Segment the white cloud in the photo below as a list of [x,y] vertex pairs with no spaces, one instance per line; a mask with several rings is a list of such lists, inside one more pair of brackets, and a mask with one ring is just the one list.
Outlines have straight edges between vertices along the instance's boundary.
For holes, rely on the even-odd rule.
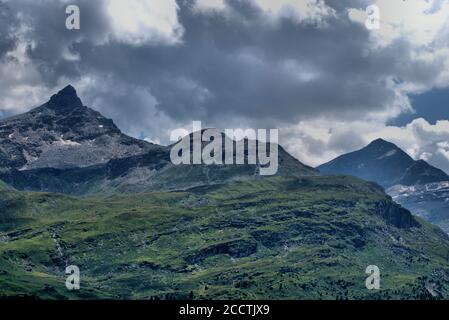
[[[371,50],[376,51],[382,50],[398,41],[409,44],[408,56],[404,56],[404,63],[408,61],[413,63],[422,70],[426,68],[431,69],[438,66],[433,79],[426,79],[423,83],[418,79],[404,77],[402,86],[405,93],[420,93],[435,87],[444,87],[449,86],[449,50],[448,46],[449,26],[449,0],[430,0],[426,1],[420,0],[395,1],[387,0],[378,0],[373,2],[380,10],[380,30],[370,30],[369,34],[371,41]],[[352,8],[347,10],[349,19],[364,26],[367,17],[365,10]]]
[[183,33],[183,27],[178,21],[177,12],[178,8],[175,0],[135,0],[131,1],[115,0],[106,0],[107,13],[111,19],[112,29],[111,36],[115,39],[131,45],[141,45],[147,43],[158,43],[175,44],[181,41]]
[[281,143],[299,159],[309,165],[316,166],[331,160],[339,155],[353,151],[363,147],[377,138],[382,138],[396,144],[416,160],[422,159],[439,168],[449,173],[449,120],[438,120],[434,125],[421,118],[417,118],[404,127],[390,126],[371,120],[347,122],[342,121],[338,122],[325,119],[303,122],[285,129],[281,131],[282,135]]
[[[101,0],[90,21],[99,22],[93,32],[84,31],[80,40],[76,35],[57,32],[43,40],[34,33],[47,34],[50,29],[44,22],[49,20],[33,1],[9,2],[24,14],[21,24],[30,29],[19,31],[18,35],[28,34],[19,40],[19,46],[0,61],[0,112],[13,113],[23,112],[34,104],[45,102],[52,93],[70,82],[76,87],[87,105],[92,106],[114,119],[123,130],[137,137],[148,136],[153,141],[165,141],[169,130],[181,126],[165,109],[158,108],[158,102],[181,111],[183,107],[197,106],[215,98],[218,105],[225,97],[217,88],[223,87],[237,97],[236,104],[240,109],[262,96],[268,99],[277,93],[275,81],[285,85],[309,85],[319,93],[304,101],[292,91],[285,90],[287,99],[274,99],[267,103],[270,114],[261,107],[254,108],[254,120],[275,118],[290,101],[298,102],[298,107],[292,107],[297,113],[315,108],[314,100],[320,100],[321,95],[336,96],[335,101],[326,102],[324,111],[318,115],[312,112],[310,117],[296,125],[281,129],[281,143],[306,164],[317,165],[341,154],[358,148],[379,137],[395,142],[417,159],[424,159],[449,171],[449,146],[443,142],[449,141],[449,122],[441,121],[433,125],[419,118],[405,127],[385,126],[388,120],[411,108],[408,94],[425,92],[435,87],[447,87],[449,83],[449,1],[420,1],[402,1],[380,0],[375,2],[381,9],[382,30],[369,32],[372,45],[363,57],[351,54],[354,50],[365,49],[364,32],[355,33],[357,41],[363,42],[359,47],[350,42],[348,48],[338,46],[352,34],[343,33],[348,30],[359,31],[357,23],[346,28],[347,23],[343,20],[344,31],[332,37],[327,33],[342,27],[340,17],[321,0],[285,0],[281,1],[253,0],[266,18],[259,28],[250,29],[254,34],[249,43],[236,41],[240,47],[230,53],[228,60],[239,64],[223,64],[234,77],[226,77],[227,73],[220,69],[222,60],[213,55],[217,49],[226,56],[226,46],[195,48],[194,54],[210,49],[210,60],[205,59],[203,68],[216,72],[197,79],[193,76],[200,68],[189,69],[183,61],[198,61],[181,55],[180,74],[168,63],[163,67],[170,75],[167,87],[173,86],[173,94],[162,95],[156,81],[139,83],[138,77],[128,78],[113,72],[114,64],[96,74],[95,66],[86,61],[86,51],[80,50],[91,45],[93,49],[101,49],[96,40],[101,39],[116,41],[126,44],[133,50],[140,50],[139,45],[174,45],[183,41],[184,28],[178,19],[178,9],[175,0]],[[323,37],[323,41],[310,42],[309,47],[295,47],[299,57],[289,53],[282,59],[269,60],[271,47],[259,46],[258,39],[264,44],[264,33],[273,29],[264,29],[265,22],[273,23],[280,31],[281,25],[275,25],[282,18],[293,19],[299,32],[303,24],[335,24],[336,29],[325,30],[326,34],[317,32],[316,38]],[[232,12],[225,0],[196,0],[195,8],[203,13]],[[336,82],[321,82],[337,63],[346,69],[357,68],[356,72],[346,74],[335,68]],[[218,117],[229,126],[241,126],[237,111]],[[350,9],[349,17],[364,27],[365,11]],[[328,48],[326,41],[336,41],[335,61],[319,50]],[[338,104],[339,97],[358,97],[349,111],[345,113],[347,103]],[[358,121],[348,120],[323,119],[323,114],[331,109],[338,110],[333,116],[342,119],[358,117]],[[33,56],[26,55],[27,45],[34,45],[30,39],[37,41],[38,47]],[[363,91],[364,85],[351,87],[352,82],[380,83]],[[306,57],[308,49],[323,59],[300,58],[303,49]],[[209,110],[203,106],[191,113],[198,119]],[[257,82],[272,74],[273,87]],[[372,61],[379,63],[378,67],[366,68],[360,64]],[[398,48],[405,56],[395,61],[394,51]],[[87,66],[80,77],[73,76],[80,66]],[[344,83],[343,91],[331,91],[340,83]],[[213,39],[220,40],[221,32],[211,32]],[[58,9],[52,6],[48,15],[54,17]],[[394,94],[394,98],[382,99],[382,94]],[[246,85],[234,90],[233,82]],[[44,78],[54,71],[53,81]],[[284,47],[280,46],[279,51],[291,48],[288,44]],[[87,9],[89,1],[81,2]],[[42,0],[42,3],[49,4],[51,0]],[[179,101],[171,98],[179,94]],[[142,69],[151,67],[142,63]],[[371,102],[375,107],[365,108]],[[354,64],[348,56],[355,57]],[[106,78],[105,73],[111,74],[111,78]],[[31,19],[37,10],[39,15]],[[367,97],[373,91],[374,98]]]
[[[93,74],[82,77],[77,82],[72,82],[84,104],[98,111],[106,117],[111,118],[120,129],[128,135],[146,140],[150,142],[167,144],[169,140],[171,130],[181,126],[180,123],[172,119],[162,112],[156,109],[157,100],[152,94],[149,88],[144,86],[136,86],[132,85],[124,86],[120,84],[120,80],[112,76],[101,77]],[[126,110],[126,116],[123,115],[124,110]]]
[[214,11],[218,11],[225,10],[226,8],[226,4],[224,0],[196,0],[195,5],[195,9],[201,12]]
[[301,23],[304,22],[322,24],[325,19],[335,15],[335,11],[326,5],[323,0],[305,0],[301,1],[293,0],[254,0],[267,15],[272,18],[291,18],[296,21]]
[[27,111],[32,105],[36,106],[42,102],[44,98],[48,97],[51,92],[44,84],[40,73],[36,67],[26,55],[27,43],[23,42],[19,42],[17,47],[14,50],[7,53],[5,58],[0,60],[0,112],[8,114],[10,112],[14,113]]
[[[386,46],[399,38],[404,39],[417,46],[425,46],[430,45],[440,36],[442,28],[448,28],[449,10],[449,1],[445,0],[430,0],[428,1],[418,0],[396,1],[386,0],[378,0],[371,3],[378,6],[380,10],[380,17],[381,25],[379,30],[372,31],[371,35],[379,46]],[[352,8],[348,10],[348,15],[351,20],[364,24],[367,18],[366,11]]]
[[[276,23],[281,18],[288,18],[299,23],[313,23],[319,25],[325,25],[325,19],[330,17],[335,16],[335,11],[325,4],[324,0],[304,0],[300,1],[296,0],[248,0],[251,1],[264,12],[267,20],[272,23]],[[229,12],[229,7],[224,0],[196,0],[194,8],[198,11],[203,13],[212,12]]]

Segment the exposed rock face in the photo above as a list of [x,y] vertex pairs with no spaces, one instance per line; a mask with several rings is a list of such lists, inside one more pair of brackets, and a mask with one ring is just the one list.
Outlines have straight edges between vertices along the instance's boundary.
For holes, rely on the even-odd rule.
[[414,213],[428,221],[439,226],[447,233],[449,233],[449,181],[409,186],[398,185],[388,189],[387,193],[391,195],[394,200]]
[[[185,190],[196,187],[216,185],[232,181],[242,181],[252,179],[260,179],[257,165],[190,165],[186,164],[178,165],[172,164],[170,158],[170,148],[161,146],[154,146],[152,150],[144,154],[118,159],[112,159],[106,163],[80,168],[41,168],[25,170],[12,169],[0,171],[0,179],[19,190],[57,192],[74,195],[106,194],[139,192],[153,190]],[[311,176],[318,175],[316,171],[304,165],[290,155],[283,149],[279,147],[279,166],[278,175],[285,176]]]
[[62,168],[84,167],[107,162],[112,159],[127,157],[144,153],[150,151],[154,146],[150,143],[132,138],[123,134],[110,119],[105,118],[99,113],[83,105],[75,90],[72,86],[68,86],[53,96],[48,102],[26,113],[6,119],[0,121],[0,167],[13,168],[21,170],[41,168]]
[[408,229],[412,227],[417,227],[420,225],[409,211],[396,204],[391,201],[381,201],[376,206],[376,213],[384,219],[389,224],[401,229]]
[[[136,192],[151,190],[184,190],[189,188],[223,183],[228,181],[254,179],[260,178],[259,171],[261,165],[173,165],[170,160],[170,147],[155,145],[122,134],[112,121],[104,117],[99,113],[83,105],[73,86],[67,86],[43,105],[26,113],[0,121],[0,179],[19,190],[60,192],[69,194],[82,195],[101,193]],[[320,174],[316,170],[303,164],[279,147],[279,175],[303,176]]]

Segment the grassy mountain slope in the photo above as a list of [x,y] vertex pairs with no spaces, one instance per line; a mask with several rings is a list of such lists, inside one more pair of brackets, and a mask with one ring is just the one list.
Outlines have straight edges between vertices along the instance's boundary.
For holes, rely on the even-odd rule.
[[16,216],[16,212],[20,212],[24,207],[23,196],[22,194],[6,184],[0,180],[0,230],[9,227],[7,223],[10,222],[10,217],[13,220],[19,221],[21,218]]
[[[411,216],[409,212],[396,205],[375,185],[354,178],[311,176],[302,178],[275,177],[196,188],[182,192],[156,192],[134,195],[79,199],[49,193],[22,193],[22,208],[11,212],[4,220],[0,234],[0,296],[25,295],[40,298],[190,298],[296,299],[375,298],[412,298],[449,297],[448,277],[449,238],[438,229]],[[64,269],[66,264],[77,264],[81,270],[81,291],[68,292],[64,286]],[[380,267],[382,279],[380,292],[365,289],[365,268],[372,263]]]

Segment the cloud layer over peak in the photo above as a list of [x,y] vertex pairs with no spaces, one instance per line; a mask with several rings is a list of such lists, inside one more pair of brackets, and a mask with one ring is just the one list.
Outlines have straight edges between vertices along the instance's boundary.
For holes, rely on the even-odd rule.
[[[362,144],[372,135],[382,135],[388,121],[399,115],[414,110],[409,96],[449,86],[449,62],[448,33],[449,1],[409,1],[398,3],[382,0],[375,1],[381,11],[381,29],[370,31],[364,25],[366,0],[341,1],[309,0],[298,1],[246,0],[137,0],[130,2],[115,0],[77,0],[69,2],[81,8],[81,30],[66,30],[65,25],[67,1],[0,0],[0,111],[7,114],[21,112],[47,99],[50,94],[70,82],[76,86],[86,104],[113,118],[120,128],[134,136],[145,137],[155,141],[168,142],[169,131],[179,126],[186,126],[193,120],[202,120],[206,125],[223,128],[251,126],[280,128],[291,151],[302,160],[311,164],[319,164],[338,152],[344,152]],[[420,144],[416,157],[444,154],[437,145],[442,141],[432,140],[434,149],[425,148],[423,140],[417,139],[413,144]],[[403,145],[410,150],[412,143],[403,138]],[[396,127],[398,136],[403,129]]]

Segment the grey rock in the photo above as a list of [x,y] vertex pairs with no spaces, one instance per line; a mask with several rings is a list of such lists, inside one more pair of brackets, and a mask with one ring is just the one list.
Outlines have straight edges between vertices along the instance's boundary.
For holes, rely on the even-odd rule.
[[112,120],[106,118],[96,111],[83,105],[74,88],[69,85],[55,95],[46,103],[24,114],[0,120],[0,167],[13,168],[19,170],[24,170],[42,168],[55,168],[60,169],[91,166],[97,164],[105,163],[112,159],[123,158],[145,153],[155,148],[153,144],[124,135],[115,125]]

